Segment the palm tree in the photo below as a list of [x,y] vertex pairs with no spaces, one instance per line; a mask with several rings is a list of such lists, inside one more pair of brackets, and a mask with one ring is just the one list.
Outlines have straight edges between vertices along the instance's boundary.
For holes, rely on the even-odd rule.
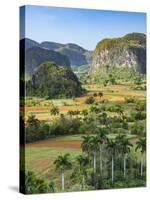
[[104,128],[100,128],[98,131],[98,135],[97,135],[99,142],[99,154],[100,158],[99,156],[100,164],[100,170],[102,173],[102,165],[103,167],[102,161],[103,163],[102,156],[102,148],[104,143],[105,145],[108,141],[108,136],[107,138],[108,131]]
[[89,158],[88,157],[83,155],[79,155],[79,157],[78,155],[76,159],[77,161],[78,165],[79,164],[80,169],[80,173],[82,177],[82,180],[81,185],[82,189],[84,189],[85,181],[85,177],[87,172],[87,168],[89,163]]
[[82,136],[82,138],[83,140],[81,145],[82,151],[87,153],[89,157],[90,155],[90,146],[91,136],[89,135],[84,135],[86,136]]
[[87,152],[88,156],[89,159],[91,154],[92,156],[93,154],[93,169],[94,177],[94,181],[95,183],[96,171],[96,157],[98,149],[99,142],[98,137],[91,136],[87,135],[88,136],[82,136],[83,140],[82,145],[81,143],[82,150],[83,152]]
[[93,154],[93,166],[94,176],[96,173],[96,159],[97,153],[99,146],[99,140],[97,136],[93,137],[95,136],[91,136],[90,143],[90,150]]
[[117,141],[109,140],[107,146],[108,151],[111,155],[111,170],[112,178],[112,182],[114,182],[114,160],[117,147],[116,142]]
[[54,115],[55,116],[59,114],[59,110],[57,106],[52,106],[52,108],[50,110],[51,115]]
[[58,158],[54,161],[55,167],[56,165],[56,170],[59,170],[61,173],[61,177],[62,189],[64,192],[65,185],[64,178],[64,174],[65,170],[71,169],[72,165],[72,164],[69,157],[71,155],[67,153],[68,154],[63,155],[65,156],[59,155]]
[[100,91],[98,94],[100,98],[103,97],[103,92]]
[[122,154],[123,156],[123,169],[124,179],[126,176],[126,159],[127,155],[130,151],[131,147],[133,146],[129,141],[129,139],[127,139],[126,135],[122,134],[124,135],[119,135],[116,137],[116,141],[118,146],[118,148]]
[[139,148],[140,149],[141,155],[141,168],[140,166],[141,170],[140,169],[141,173],[141,176],[143,176],[143,156],[146,150],[146,138],[144,137],[145,138],[140,138],[138,142],[137,140],[136,146],[137,145],[135,150],[136,152]]
[[[58,107],[57,107],[52,104],[52,108],[50,110],[50,114],[54,116],[58,115],[59,114],[59,110]],[[51,135],[51,129],[49,125],[49,135]]]

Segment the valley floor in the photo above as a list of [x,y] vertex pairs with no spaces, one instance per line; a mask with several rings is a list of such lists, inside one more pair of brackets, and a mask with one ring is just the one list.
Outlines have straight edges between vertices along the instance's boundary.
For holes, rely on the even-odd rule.
[[[145,91],[141,91],[133,90],[130,85],[111,85],[106,87],[95,85],[86,85],[84,86],[88,91],[87,95],[78,98],[70,99],[53,99],[49,101],[48,100],[38,98],[26,99],[25,114],[26,112],[26,121],[28,118],[28,116],[32,114],[36,116],[37,119],[42,120],[48,122],[58,117],[59,116],[54,116],[50,115],[50,110],[52,106],[51,103],[59,108],[60,114],[66,114],[70,110],[82,110],[87,109],[91,106],[87,104],[86,105],[85,101],[88,97],[99,91],[103,92],[104,95],[101,97],[93,97],[97,100],[108,100],[110,105],[119,104],[124,106],[125,114],[132,110],[132,106],[125,104],[125,97],[133,97],[137,99],[145,99],[146,93]],[[56,158],[60,155],[64,155],[66,153],[70,153],[72,159],[74,160],[76,156],[82,153],[81,145],[82,139],[82,135],[77,134],[79,135],[59,136],[55,137],[44,140],[26,144],[25,149],[25,166],[26,170],[35,172],[37,176],[46,180],[51,181],[51,180],[55,182],[57,186],[57,188],[61,188],[61,183],[60,178],[58,174],[55,170],[54,164],[53,163]],[[127,135],[133,145],[137,142],[139,136],[135,135]],[[70,186],[69,178],[71,173],[69,170],[66,175],[66,188]],[[116,135],[110,133],[108,137],[112,139],[116,137]],[[139,152],[136,153],[137,160],[140,164]],[[34,101],[35,105],[33,106],[31,101]],[[112,115],[112,112],[107,114]]]
[[[85,100],[94,93],[101,91],[104,93],[104,97],[95,97],[95,99],[100,100],[107,100],[111,103],[114,103],[123,104],[125,100],[125,97],[134,97],[137,99],[141,99],[145,98],[146,94],[146,92],[145,91],[141,91],[133,90],[130,85],[121,84],[119,85],[111,85],[106,87],[95,85],[97,84],[93,84],[91,85],[85,85],[84,87],[87,89],[88,93],[84,96],[78,98],[72,99],[53,99],[52,98],[51,103],[59,108],[60,112],[61,113],[65,114],[66,113],[70,110],[78,110],[80,111],[85,109],[89,107],[89,105],[85,104]],[[31,101],[37,102],[38,105],[32,106],[31,104],[29,107],[31,100],[27,100],[25,108],[26,118],[33,113],[39,120],[43,120],[48,121],[52,118],[56,118],[54,116],[50,116],[49,110],[50,110],[52,106],[50,105],[46,105],[50,102],[46,100],[38,98],[33,98],[33,100]]]

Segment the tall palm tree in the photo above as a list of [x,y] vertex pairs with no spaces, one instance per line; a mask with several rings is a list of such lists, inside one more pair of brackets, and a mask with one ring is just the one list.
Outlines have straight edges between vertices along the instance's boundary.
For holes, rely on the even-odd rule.
[[111,178],[113,183],[114,181],[114,160],[117,147],[116,142],[117,141],[109,140],[107,146],[108,151],[111,155],[111,173],[112,177]]
[[68,154],[62,155],[64,156],[60,155],[58,157],[54,162],[55,166],[56,166],[56,170],[59,170],[61,173],[61,177],[62,189],[64,192],[65,186],[64,174],[65,170],[71,169],[72,165],[72,164],[69,157],[71,155],[67,153]]
[[90,155],[90,146],[91,136],[89,135],[84,135],[86,136],[82,136],[82,138],[83,140],[81,145],[82,151],[88,154],[89,157]]
[[96,159],[97,153],[99,146],[99,138],[97,136],[93,137],[95,136],[91,136],[90,143],[90,151],[92,152],[93,156],[93,169],[95,175],[96,173]]
[[141,170],[140,169],[141,173],[140,171],[141,176],[143,176],[143,156],[146,151],[146,138],[144,137],[145,138],[140,138],[138,142],[137,140],[136,146],[137,145],[135,150],[136,152],[139,148],[140,149],[141,155],[141,168],[140,166]]
[[83,155],[79,155],[79,157],[78,155],[76,159],[77,161],[78,165],[79,164],[80,169],[80,173],[82,177],[81,185],[82,189],[84,189],[85,183],[85,177],[87,172],[87,168],[89,164],[89,158],[88,157]]
[[[54,106],[52,103],[52,108],[50,110],[50,114],[54,116],[58,115],[59,114],[59,110],[57,106]],[[51,129],[49,125],[49,135],[51,135]],[[51,120],[50,119],[50,121],[51,121]]]
[[123,169],[124,179],[126,176],[126,159],[127,155],[130,151],[131,147],[133,146],[129,141],[129,139],[125,136],[127,135],[122,134],[124,135],[118,135],[116,138],[116,140],[118,147],[119,150],[123,156]]
[[100,128],[98,131],[98,135],[97,135],[99,142],[99,154],[100,158],[99,156],[100,166],[100,170],[102,173],[102,169],[103,163],[102,156],[103,144],[106,144],[108,141],[108,136],[107,138],[108,131],[104,128]]

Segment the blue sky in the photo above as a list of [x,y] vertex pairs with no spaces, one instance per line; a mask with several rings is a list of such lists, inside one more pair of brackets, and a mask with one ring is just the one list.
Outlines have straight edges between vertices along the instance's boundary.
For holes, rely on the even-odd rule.
[[92,50],[94,49],[98,41],[105,38],[117,37],[122,36],[128,33],[133,32],[137,32],[146,33],[146,13],[124,12],[110,11],[82,9],[63,8],[40,6],[26,6],[26,29],[25,36],[38,42],[46,41],[50,41],[62,43],[75,43],[87,49]]

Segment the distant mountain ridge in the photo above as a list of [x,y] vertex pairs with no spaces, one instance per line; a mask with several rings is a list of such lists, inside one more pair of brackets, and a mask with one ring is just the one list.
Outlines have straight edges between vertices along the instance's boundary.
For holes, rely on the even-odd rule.
[[28,38],[23,38],[25,39],[21,39],[20,42],[20,48],[24,48],[25,50],[36,46],[40,47],[40,44],[37,42]]
[[63,55],[58,52],[57,52],[50,50],[44,49],[38,46],[33,46],[32,48],[26,49],[25,54],[25,73],[31,75],[35,72],[38,67],[38,66],[44,62],[48,61],[52,61],[56,63],[58,65],[63,66],[69,69],[71,69],[70,66],[70,62],[67,56]]
[[76,71],[76,66],[80,72],[79,68],[83,66],[91,66],[86,68],[88,73],[93,74],[100,70],[106,73],[108,68],[115,68],[126,67],[134,69],[137,72],[144,74],[146,73],[146,35],[142,33],[130,33],[122,37],[114,38],[106,38],[97,43],[96,47],[94,51],[89,51],[76,44],[71,43],[65,44],[47,41],[40,43],[37,42],[28,38],[22,39],[20,42],[20,47],[23,48],[24,43],[25,55],[25,64],[26,64],[25,68],[27,73],[32,74],[41,63],[47,61],[52,61],[59,65],[69,68],[72,67],[73,70]]
[[73,66],[78,66],[87,64],[91,63],[91,58],[92,60],[91,53],[91,52],[83,48],[78,45],[72,43],[64,44],[53,42],[46,41],[41,43],[39,43],[35,41],[28,38],[26,38],[21,40],[21,44],[24,43],[25,43],[25,49],[27,50],[36,46],[36,47],[40,47],[40,48],[54,51],[59,53],[68,57],[70,61],[70,65]]

